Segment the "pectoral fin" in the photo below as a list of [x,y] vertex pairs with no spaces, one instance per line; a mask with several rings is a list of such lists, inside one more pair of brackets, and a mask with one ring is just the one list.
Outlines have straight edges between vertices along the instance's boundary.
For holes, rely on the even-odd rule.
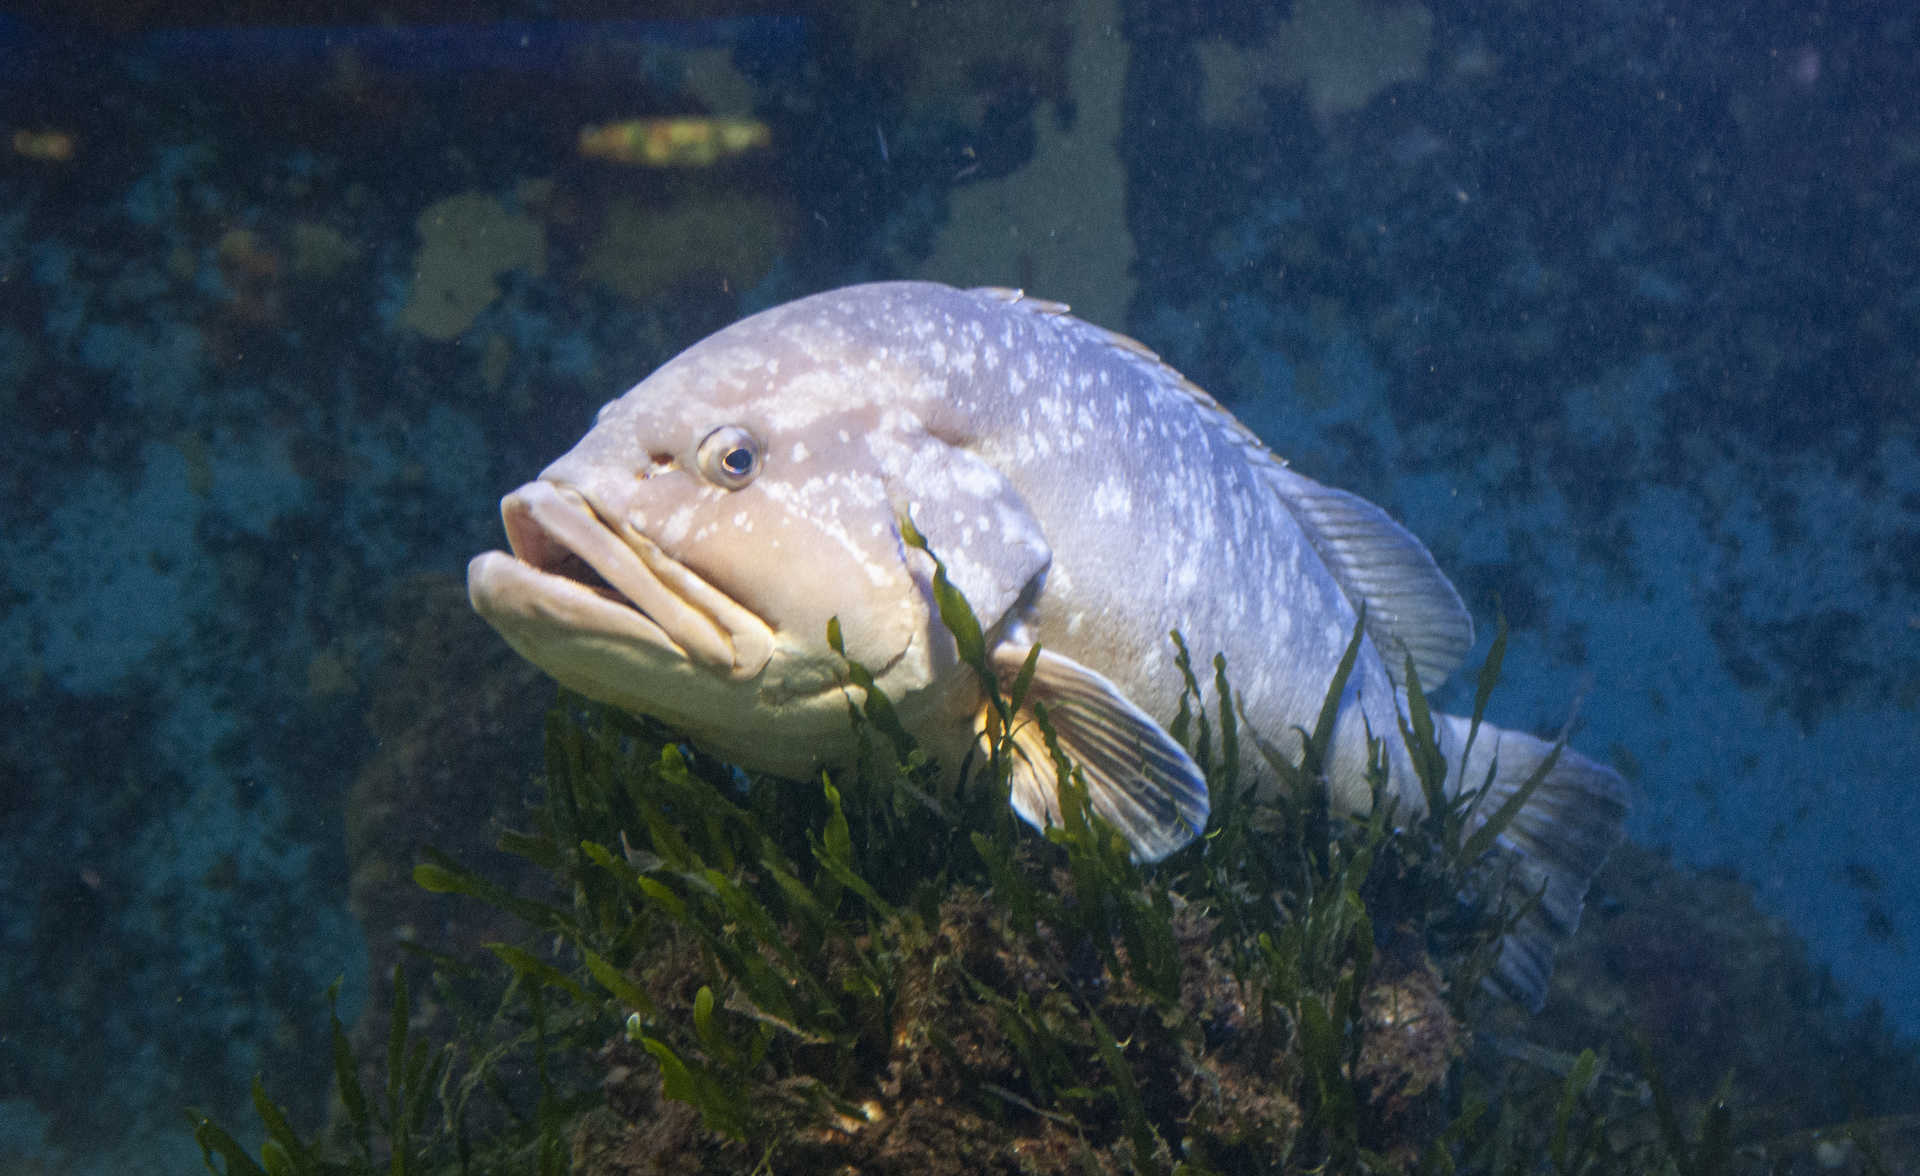
[[[1121,831],[1139,861],[1157,861],[1189,843],[1204,827],[1210,810],[1206,782],[1199,768],[1178,743],[1103,676],[1073,660],[1042,649],[1037,656],[1032,680],[1012,730],[1011,802],[1019,816],[1039,829],[1060,822],[1056,768],[1031,709],[1036,702],[1043,705],[1063,753],[1083,772],[1093,810]],[[1005,642],[989,655],[1003,691],[1010,692],[1026,661],[1027,651]],[[983,707],[977,729],[984,738],[990,717]]]

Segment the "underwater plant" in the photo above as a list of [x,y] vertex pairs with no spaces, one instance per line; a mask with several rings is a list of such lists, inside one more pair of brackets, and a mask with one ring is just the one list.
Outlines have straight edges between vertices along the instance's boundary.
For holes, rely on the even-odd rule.
[[[1484,814],[1475,788],[1449,799],[1437,788],[1446,773],[1417,684],[1400,732],[1426,785],[1427,810],[1402,824],[1385,794],[1385,755],[1373,749],[1373,810],[1356,818],[1331,812],[1320,766],[1362,631],[1357,627],[1299,764],[1274,763],[1286,784],[1278,803],[1257,805],[1241,778],[1242,740],[1226,664],[1214,658],[1208,695],[1184,643],[1176,659],[1186,692],[1172,732],[1206,772],[1214,816],[1204,837],[1150,870],[1134,863],[1124,838],[1090,809],[1084,780],[1053,737],[1044,706],[1033,711],[1059,780],[1060,822],[1034,837],[1006,803],[1012,740],[1034,659],[1003,696],[986,662],[978,621],[940,571],[935,602],[1000,718],[959,786],[945,786],[863,667],[848,661],[849,715],[863,749],[859,769],[805,783],[742,775],[656,724],[563,695],[547,715],[545,797],[528,831],[504,834],[500,846],[552,875],[551,895],[520,894],[437,853],[414,868],[420,886],[506,910],[528,928],[522,942],[489,944],[498,969],[434,955],[425,991],[397,967],[384,1053],[371,1067],[332,1018],[336,1114],[318,1138],[304,1139],[259,1082],[253,1092],[266,1140],[252,1152],[202,1114],[189,1116],[210,1170],[233,1176],[369,1173],[918,1172],[1735,1172],[1726,1099],[1688,1130],[1646,1061],[1643,1080],[1616,1073],[1589,1050],[1524,1089],[1470,1073],[1471,1024],[1502,939],[1536,903],[1496,846],[1528,788]],[[1498,678],[1504,630],[1479,675],[1475,727]],[[422,994],[443,1013],[439,1035],[417,1028]]]

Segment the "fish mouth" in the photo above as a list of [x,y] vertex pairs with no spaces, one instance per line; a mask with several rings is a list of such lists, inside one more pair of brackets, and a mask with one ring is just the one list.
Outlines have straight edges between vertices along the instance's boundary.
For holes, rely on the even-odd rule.
[[637,642],[722,671],[735,680],[749,679],[765,668],[773,653],[774,633],[763,620],[662,550],[652,539],[601,515],[583,492],[563,484],[536,480],[502,499],[501,510],[511,554],[490,551],[475,559],[469,578],[498,604],[570,630]]

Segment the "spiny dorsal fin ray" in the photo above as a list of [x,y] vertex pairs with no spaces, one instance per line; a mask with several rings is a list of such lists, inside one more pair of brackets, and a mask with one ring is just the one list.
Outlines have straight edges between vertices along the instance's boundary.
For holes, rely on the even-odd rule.
[[[1126,837],[1138,861],[1157,861],[1187,844],[1205,827],[1210,805],[1204,775],[1179,744],[1104,677],[1069,658],[1042,650],[1036,659],[1034,676],[1012,735],[1011,803],[1021,818],[1040,830],[1060,821],[1055,767],[1039,728],[1025,708],[1042,702],[1064,754],[1083,771],[1092,808]],[[989,655],[1003,690],[1011,685],[1025,663],[1026,650],[1004,642]],[[987,716],[984,707],[975,727],[984,736]]]
[[1375,505],[1351,493],[1326,487],[1288,469],[1273,469],[1268,477],[1316,550],[1357,610],[1364,602],[1366,628],[1397,685],[1404,686],[1404,656],[1412,656],[1423,689],[1435,689],[1460,665],[1474,641],[1471,617],[1458,594],[1421,542]]

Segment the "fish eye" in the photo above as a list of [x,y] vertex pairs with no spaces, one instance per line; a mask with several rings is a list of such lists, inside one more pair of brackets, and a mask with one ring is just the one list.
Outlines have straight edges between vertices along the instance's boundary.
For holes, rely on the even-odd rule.
[[702,473],[712,483],[728,489],[740,489],[757,477],[761,466],[761,446],[757,439],[744,428],[737,426],[724,426],[713,431],[701,442],[697,452],[697,462]]

